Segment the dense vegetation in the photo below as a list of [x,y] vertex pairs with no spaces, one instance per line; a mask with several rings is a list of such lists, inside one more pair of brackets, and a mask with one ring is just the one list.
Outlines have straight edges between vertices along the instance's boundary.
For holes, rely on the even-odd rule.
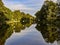
[[55,3],[52,1],[45,1],[43,6],[40,11],[39,11],[35,14],[37,18],[38,22],[40,19],[40,23],[42,21],[45,23],[47,20],[47,23],[54,23],[52,22],[56,21],[57,17],[58,8],[57,3]]
[[24,12],[20,12],[20,10],[16,10],[12,12],[9,8],[5,7],[2,1],[3,0],[0,0],[0,45],[4,45],[5,42],[8,37],[10,37],[10,35],[14,32],[12,31],[19,32],[27,27],[29,27],[32,23],[33,25],[34,19],[34,17],[29,14],[25,14]]
[[[56,16],[58,15],[59,7],[58,8],[57,3],[55,3],[52,1],[48,1],[48,0],[44,2],[44,3],[40,11],[36,12],[35,17],[36,15],[36,19],[32,16],[29,14],[24,14],[26,13],[19,11],[21,10],[16,10],[12,12],[11,10],[4,6],[4,3],[3,5],[2,0],[0,0],[0,45],[4,45],[5,42],[8,37],[10,37],[10,36],[13,32],[14,30],[16,33],[19,32],[27,27],[28,27],[35,22],[38,23],[37,24],[36,29],[41,32],[46,42],[51,43],[52,43],[56,40],[58,40],[58,30],[56,29],[59,29],[60,25],[60,16]],[[36,20],[37,21],[35,21],[35,20]]]
[[[53,1],[46,0],[43,5],[40,11],[39,11],[35,14],[37,20],[36,20],[37,26],[36,27],[38,31],[40,31],[42,34],[46,42],[53,43],[55,40],[58,40],[58,30],[59,28],[58,27],[60,27],[60,15],[58,16],[58,11],[59,9],[57,3],[54,2]],[[58,18],[59,17],[59,18]]]
[[[17,22],[23,22],[23,20],[21,18],[26,18],[26,20],[24,20],[25,23],[27,23],[29,18],[29,24],[32,24],[33,23],[34,17],[29,14],[25,14],[24,12],[20,12],[20,10],[16,10],[12,12],[11,10],[4,6],[4,4],[3,4],[2,0],[0,0],[0,16],[1,17],[0,20],[2,20],[2,21],[0,21],[1,22],[3,21],[3,22],[5,22],[6,24],[8,24],[8,25],[13,25],[14,23],[17,23]],[[4,18],[8,18],[5,21]],[[3,16],[3,15],[5,15]],[[5,17],[4,17],[5,16]],[[3,20],[2,19],[3,19]]]

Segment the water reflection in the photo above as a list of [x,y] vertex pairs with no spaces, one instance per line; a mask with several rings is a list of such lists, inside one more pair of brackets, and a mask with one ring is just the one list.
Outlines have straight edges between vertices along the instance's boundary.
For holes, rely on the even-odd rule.
[[[37,25],[36,25],[36,29],[34,28],[34,25],[29,30],[27,34],[27,36],[24,36],[24,38],[17,38],[20,39],[21,41],[20,42],[22,41],[22,42],[25,42],[26,41],[26,43],[25,44],[27,43],[28,44],[30,45],[30,44],[33,45],[34,42],[34,45],[37,45],[38,44],[38,45],[46,45],[46,43],[48,43],[47,45],[51,43],[52,44],[57,42],[58,44],[60,44],[60,29],[59,29],[58,23],[57,23],[58,21],[56,21],[56,24],[54,22],[53,23],[51,22],[50,23],[49,22],[47,23],[47,20],[46,19],[44,20],[43,18],[42,20],[38,20],[37,23],[36,23]],[[14,22],[14,23],[11,23],[9,25],[6,23],[6,21],[9,20],[4,16],[3,12],[0,13],[1,15],[0,18],[1,18],[0,20],[0,45],[4,45],[6,41],[15,32],[15,33],[18,33],[19,32],[20,34],[21,30],[24,30],[26,27],[30,27],[32,24],[31,22],[30,19],[27,18],[21,18],[20,22]],[[44,41],[42,41],[43,39],[42,38],[44,38],[45,42]],[[28,40],[30,40],[30,42],[28,42]],[[3,18],[1,17],[3,15]],[[25,41],[22,41],[24,39]],[[27,41],[25,39],[28,39]],[[44,43],[42,44],[42,42],[44,42]],[[1,19],[3,19],[3,21]],[[27,31],[26,29],[25,31]],[[41,34],[43,35],[41,36]],[[23,44],[23,43],[20,43]],[[36,30],[36,29],[38,29]],[[38,32],[38,31],[40,31]],[[23,34],[25,34],[23,33]],[[35,35],[37,35],[35,36]],[[15,37],[13,36],[15,38]],[[31,38],[31,37],[33,37]],[[34,41],[34,40],[36,40]],[[18,42],[19,43],[19,41]],[[2,14],[1,13],[2,13]],[[56,25],[57,24],[57,25]],[[33,30],[32,29],[33,29]],[[30,32],[29,32],[30,31]],[[31,33],[32,32],[32,33]],[[40,32],[40,33],[39,33]],[[39,33],[39,34],[38,33]],[[41,34],[40,34],[41,33]],[[15,34],[14,34],[15,35]],[[21,35],[22,35],[22,34]],[[33,34],[33,35],[32,34]],[[43,37],[42,37],[43,36]],[[21,40],[22,39],[22,40]],[[41,40],[42,39],[42,40]],[[16,41],[16,40],[15,40]],[[32,41],[32,42],[31,41]],[[42,42],[41,42],[42,41]],[[28,42],[28,43],[27,43]],[[31,43],[30,43],[31,42]],[[17,44],[17,43],[16,43]],[[32,43],[32,44],[31,43]],[[8,44],[7,45],[8,45]],[[10,45],[10,44],[9,45]]]
[[7,35],[7,30],[6,29],[10,26],[8,25],[7,25],[5,21],[9,19],[6,18],[6,15],[5,17],[3,12],[0,12],[0,45],[4,45],[4,43],[6,39],[9,35]]
[[[60,44],[60,29],[59,26],[56,26],[60,24],[54,22],[51,22],[50,23],[47,21],[46,20],[42,19],[42,21],[37,21],[36,29],[40,32],[40,31],[45,41],[48,43],[50,43],[50,45],[51,45],[52,42],[52,45],[53,45],[53,43],[55,43],[55,41],[57,41],[57,43],[59,43]],[[56,22],[60,22],[57,19]],[[44,22],[43,21],[44,21]],[[47,22],[47,23],[46,23]],[[58,45],[58,44],[57,44]]]
[[[26,18],[26,22],[25,20],[21,20],[20,22],[16,22],[8,24],[5,22],[8,20],[3,14],[3,12],[1,16],[0,14],[0,45],[4,45],[5,41],[6,43],[6,39],[7,39],[11,36],[13,32],[17,32],[17,33],[26,28],[27,27],[31,26],[32,23],[28,22],[30,23],[28,23]],[[23,24],[23,21],[24,21],[25,24]],[[3,17],[4,18],[1,17],[2,15]],[[1,20],[2,18],[3,20],[4,21]],[[6,18],[6,19],[5,20],[5,18]]]
[[[34,43],[34,45],[37,45],[37,44],[40,45],[41,44],[41,45],[46,45],[46,43],[49,43],[47,45],[51,43],[52,44],[57,42],[58,44],[60,44],[60,30],[59,30],[59,27],[56,25],[52,23],[46,23],[45,21],[44,23],[37,21],[36,29],[33,28],[32,27],[34,27],[34,26],[31,27],[30,30],[32,30],[32,33],[30,32],[28,33],[29,34],[29,36],[24,36],[25,37],[24,40],[26,41],[25,38],[30,39],[30,40],[35,40],[35,38],[36,38],[36,41],[38,41],[38,42],[32,41],[32,44],[31,45]],[[32,25],[32,23],[28,22],[27,21],[23,20],[20,21],[20,22],[12,23],[8,25],[8,24],[7,25],[5,21],[0,21],[0,29],[1,31],[0,31],[0,45],[4,45],[6,41],[15,32],[15,33],[18,33],[19,32],[20,34],[21,30],[24,30],[26,27],[28,27]],[[42,44],[40,43],[42,40],[39,40],[41,39],[44,38],[44,39],[46,43],[44,43]],[[37,34],[38,32],[37,31],[41,32],[41,34]],[[34,35],[37,35],[37,37],[35,37]],[[34,31],[36,30],[36,32],[34,33]],[[21,41],[24,42],[19,38]],[[7,19],[4,19],[4,20],[7,20]],[[32,38],[29,37],[32,36]],[[26,22],[24,23],[24,21]],[[23,44],[22,42],[21,44]],[[34,35],[31,34],[34,34]],[[31,44],[28,42],[28,43]],[[3,23],[3,22],[5,22]],[[26,31],[28,31],[26,30]],[[42,36],[41,35],[42,34]],[[2,23],[1,22],[2,22]],[[33,30],[32,29],[33,29]],[[36,29],[37,29],[37,30]],[[2,30],[3,30],[3,31]],[[34,30],[34,31],[33,31]],[[36,32],[37,32],[37,33]],[[24,34],[24,33],[23,33]],[[41,36],[41,37],[40,37]],[[42,37],[43,36],[43,37]],[[39,37],[40,37],[40,38]],[[33,39],[34,38],[34,39]],[[28,41],[28,40],[27,41]],[[44,41],[43,41],[44,42]],[[8,45],[8,44],[7,45]]]
[[[47,45],[49,45],[49,43],[52,43],[53,44],[53,43],[56,43],[57,40],[57,43],[60,43],[60,37],[59,34],[60,34],[59,28],[56,25],[53,24],[47,24],[46,23],[44,24],[42,23],[41,25],[40,23],[37,23],[37,25],[36,25],[36,29],[32,28],[32,27],[34,27],[34,26],[31,27],[30,30],[32,30],[31,32],[28,33],[29,34],[29,36],[24,36],[25,37],[24,40],[26,41],[25,38],[27,38],[27,39],[29,38],[30,40],[35,40],[35,38],[36,38],[36,41],[37,41],[38,38],[38,42],[32,41],[32,44],[31,45],[32,45],[33,43],[35,43],[35,45],[37,45],[37,44],[40,45],[41,44],[41,45],[46,45],[46,43],[48,43]],[[1,30],[3,30],[3,31],[0,31],[0,45],[4,45],[5,42],[6,42],[6,40],[15,32],[15,33],[18,33],[19,32],[20,34],[21,30],[24,30],[27,27],[31,26],[31,23],[27,23],[24,25],[21,23],[21,21],[20,22],[12,23],[10,25],[8,25],[5,23],[5,26],[2,25],[2,29]],[[46,43],[42,43],[42,44],[40,43],[42,40],[41,39],[44,38],[45,41],[46,41]],[[20,39],[19,37],[20,40],[21,40],[20,42],[22,41],[22,42],[24,42],[24,41],[22,41],[23,39],[22,38]],[[41,32],[41,34],[37,34],[38,32],[37,31]],[[37,37],[35,37],[34,35],[37,35]],[[34,33],[34,31],[36,30],[36,32]],[[30,38],[30,35],[32,38]],[[26,29],[25,31],[27,31]],[[33,36],[32,34],[34,34]],[[29,44],[31,44],[28,42]],[[23,43],[20,43],[23,44]],[[5,28],[5,27],[7,27]],[[23,34],[25,34],[23,33]],[[42,34],[42,36],[41,35]],[[13,37],[15,37],[13,36]],[[44,36],[42,37],[42,36]],[[33,29],[33,30],[32,29]],[[36,29],[37,29],[37,30]],[[31,32],[32,32],[32,33]],[[37,32],[37,33],[36,33]],[[32,35],[32,36],[31,35]],[[40,36],[41,36],[41,37]],[[40,37],[40,38],[39,37]],[[21,40],[22,39],[22,40]],[[28,41],[28,40],[27,40]],[[19,41],[18,41],[19,42]],[[7,44],[8,45],[8,44]],[[10,44],[9,45],[10,45]]]
[[[41,27],[37,25],[36,27],[38,31],[40,31],[42,33],[43,37],[44,38],[46,42],[51,43],[52,43],[56,40],[58,40],[58,29],[57,31],[58,28],[56,26],[52,25],[45,25],[45,27],[41,26]],[[38,27],[39,27],[39,28],[38,29]]]

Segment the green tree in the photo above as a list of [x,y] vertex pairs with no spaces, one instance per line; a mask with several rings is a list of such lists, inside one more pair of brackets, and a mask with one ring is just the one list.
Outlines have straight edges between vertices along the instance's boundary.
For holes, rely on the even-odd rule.
[[7,28],[8,26],[6,23],[7,20],[9,20],[4,14],[4,13],[0,11],[0,31],[1,31]]
[[20,22],[22,23],[20,24],[26,25],[24,24],[30,23],[30,19],[25,17],[22,17]]
[[51,23],[55,21],[56,21],[57,17],[57,13],[58,9],[57,3],[55,3],[52,1],[45,1],[40,11],[38,11],[35,15],[37,19],[37,22],[38,20],[41,24],[41,22],[44,23]]

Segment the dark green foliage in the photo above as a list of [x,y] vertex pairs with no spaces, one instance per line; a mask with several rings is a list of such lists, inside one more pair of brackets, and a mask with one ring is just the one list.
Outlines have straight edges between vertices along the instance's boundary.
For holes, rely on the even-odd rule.
[[[58,22],[57,18],[58,20],[57,16],[58,8],[57,4],[52,1],[45,1],[40,11],[39,11],[35,14],[37,22],[35,23],[37,23],[36,28],[36,29],[42,33],[42,35],[46,42],[51,43],[52,43],[56,40],[58,40],[58,29],[59,29],[56,25],[56,24],[59,25],[60,21],[58,24]],[[59,18],[59,20],[60,20],[60,19]]]
[[[33,23],[34,17],[29,14],[25,14],[24,12],[20,12],[20,10],[15,10],[13,13],[11,10],[4,6],[3,2],[1,1],[3,0],[0,0],[0,45],[4,45],[5,42],[8,37],[10,37],[13,32],[14,29],[16,31],[14,32],[19,32],[27,27],[28,27]],[[23,23],[23,21],[24,21],[24,22]]]
[[5,21],[9,20],[8,19],[3,12],[0,11],[0,22],[4,22],[5,24]]
[[22,23],[20,24],[26,25],[24,24],[30,23],[30,19],[25,17],[22,17],[20,22]]
[[6,23],[7,19],[8,20],[4,14],[4,13],[0,11],[0,31],[5,30],[3,29],[7,29],[8,25]]
[[55,21],[57,18],[57,12],[58,8],[57,4],[52,1],[45,1],[43,6],[42,7],[40,11],[39,11],[35,14],[38,21],[40,20],[40,22],[46,22],[46,21],[51,23]]

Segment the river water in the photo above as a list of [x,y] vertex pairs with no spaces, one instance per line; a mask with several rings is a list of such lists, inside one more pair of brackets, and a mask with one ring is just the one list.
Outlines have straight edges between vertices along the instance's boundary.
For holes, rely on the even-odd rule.
[[16,32],[14,31],[10,37],[6,39],[5,44],[6,45],[59,45],[58,42],[59,44],[59,40],[57,43],[56,39],[53,43],[47,43],[43,37],[41,33],[42,32],[40,32],[35,28],[36,24],[31,25],[29,28],[27,28],[24,29],[20,32]]

